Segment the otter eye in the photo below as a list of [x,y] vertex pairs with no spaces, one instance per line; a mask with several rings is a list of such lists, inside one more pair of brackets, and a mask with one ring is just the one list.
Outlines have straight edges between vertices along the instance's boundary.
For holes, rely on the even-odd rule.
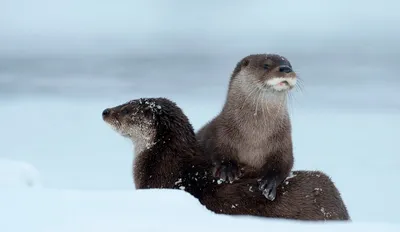
[[264,64],[263,67],[266,71],[267,70],[269,69],[269,65],[268,64]]
[[120,112],[122,112],[122,114],[128,114],[130,112],[126,109],[124,109]]

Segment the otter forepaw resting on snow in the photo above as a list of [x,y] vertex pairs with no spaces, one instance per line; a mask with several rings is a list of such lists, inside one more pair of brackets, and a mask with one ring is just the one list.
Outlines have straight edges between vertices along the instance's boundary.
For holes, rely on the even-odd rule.
[[214,160],[213,163],[213,176],[218,179],[223,181],[226,182],[232,183],[234,180],[238,180],[242,174],[242,170],[235,160],[226,161]]

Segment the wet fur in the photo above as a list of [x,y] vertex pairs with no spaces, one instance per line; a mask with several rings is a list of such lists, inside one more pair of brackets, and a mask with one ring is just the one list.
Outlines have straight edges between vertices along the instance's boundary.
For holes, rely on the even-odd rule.
[[[320,172],[297,171],[292,178],[278,188],[276,201],[269,201],[258,191],[254,191],[257,187],[257,172],[249,170],[241,179],[231,184],[218,184],[211,175],[212,164],[210,160],[205,158],[202,148],[197,141],[191,124],[180,108],[173,102],[164,98],[152,98],[135,100],[106,110],[108,115],[103,115],[103,119],[122,135],[129,138],[130,134],[138,135],[136,131],[151,132],[151,135],[147,134],[131,138],[134,143],[143,142],[138,140],[152,137],[153,141],[146,140],[145,144],[152,144],[135,154],[134,165],[134,176],[137,189],[159,188],[176,189],[182,189],[193,195],[207,208],[216,213],[236,215],[249,215],[280,218],[307,220],[350,220],[349,215],[338,191],[329,177]],[[142,121],[146,121],[145,125],[151,125],[144,130],[140,128]]]

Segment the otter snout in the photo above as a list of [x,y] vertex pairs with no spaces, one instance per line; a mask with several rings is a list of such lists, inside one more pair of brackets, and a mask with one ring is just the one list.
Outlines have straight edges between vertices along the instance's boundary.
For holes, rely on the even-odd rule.
[[107,122],[111,120],[115,114],[114,114],[112,109],[111,108],[107,108],[103,110],[102,115],[103,120]]
[[115,112],[116,111],[111,108],[106,108],[106,109],[102,111],[102,117],[103,121],[110,125],[111,127],[121,133],[121,124],[119,120],[114,116],[116,116]]
[[267,81],[267,84],[273,88],[274,89],[278,91],[290,90],[291,89],[296,85],[296,77],[276,77]]
[[283,66],[279,66],[279,72],[285,73],[289,73],[293,72],[292,68],[286,65],[281,65]]
[[108,109],[105,109],[102,113],[103,118],[109,116],[111,112],[111,110],[107,108]]

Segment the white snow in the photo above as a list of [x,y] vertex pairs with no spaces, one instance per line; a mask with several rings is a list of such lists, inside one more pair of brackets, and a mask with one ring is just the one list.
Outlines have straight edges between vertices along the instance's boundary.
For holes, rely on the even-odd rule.
[[46,232],[72,232],[81,232],[94,231],[101,232],[156,231],[188,231],[192,232],[201,231],[219,231],[227,229],[235,232],[250,228],[258,228],[262,230],[281,229],[289,231],[366,231],[398,231],[400,227],[396,224],[372,223],[356,223],[330,222],[325,224],[258,218],[246,216],[234,216],[218,215],[210,212],[187,193],[177,190],[139,190],[135,191],[123,190],[95,191],[46,189],[39,191],[24,191],[2,190],[0,196],[0,214],[1,218],[0,225],[0,231],[9,232],[35,231]]
[[32,165],[28,163],[12,160],[0,159],[0,188],[38,188],[42,187],[40,175],[38,170]]

